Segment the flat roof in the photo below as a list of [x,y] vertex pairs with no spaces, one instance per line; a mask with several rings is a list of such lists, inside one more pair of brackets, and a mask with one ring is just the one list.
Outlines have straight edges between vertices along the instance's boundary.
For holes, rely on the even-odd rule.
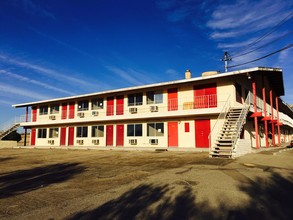
[[282,68],[259,67],[250,68],[241,70],[234,71],[207,76],[194,77],[194,78],[171,81],[158,83],[144,85],[131,87],[123,88],[92,93],[85,94],[81,95],[71,96],[61,98],[57,98],[51,99],[32,102],[17,104],[11,106],[17,108],[23,107],[54,102],[58,102],[68,100],[78,99],[107,94],[132,91],[135,90],[158,87],[185,83],[204,80],[219,78],[226,77],[234,75],[251,73],[259,71],[264,72],[270,73],[275,72],[280,72],[280,74],[269,74],[268,77],[271,84],[275,87],[277,95],[280,96],[284,95],[284,89],[282,72]]

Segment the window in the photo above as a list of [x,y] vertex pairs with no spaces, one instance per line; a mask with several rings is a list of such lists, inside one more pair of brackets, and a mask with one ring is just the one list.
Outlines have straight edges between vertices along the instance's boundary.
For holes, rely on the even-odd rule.
[[92,137],[104,137],[104,126],[102,125],[98,125],[100,126],[92,126]]
[[51,105],[50,108],[50,114],[58,114],[59,112],[59,105],[57,104],[55,105]]
[[142,124],[128,124],[127,127],[127,136],[133,137],[134,136],[142,136]]
[[48,106],[40,106],[39,109],[39,114],[42,115],[47,115],[48,113]]
[[236,100],[238,103],[242,103],[242,88],[240,84],[236,83],[235,85],[236,95]]
[[147,136],[164,136],[164,123],[148,123],[147,126]]
[[47,136],[47,129],[45,128],[40,128],[42,129],[38,129],[38,138],[46,138]]
[[84,126],[85,127],[77,127],[77,130],[76,137],[87,137],[88,135],[88,127]]
[[83,100],[85,101],[79,101],[78,104],[78,111],[84,111],[88,110],[89,104],[88,100]]
[[49,131],[49,138],[58,138],[59,134],[58,136],[59,132],[59,128],[50,128]]
[[142,105],[142,100],[143,94],[141,93],[136,93],[138,94],[134,94],[128,95],[128,106],[131,106]]
[[157,92],[151,91],[149,92],[147,92],[147,104],[156,104],[163,103],[163,93],[160,91],[155,91]]
[[100,99],[92,99],[92,110],[101,109],[103,109],[103,98],[98,98]]

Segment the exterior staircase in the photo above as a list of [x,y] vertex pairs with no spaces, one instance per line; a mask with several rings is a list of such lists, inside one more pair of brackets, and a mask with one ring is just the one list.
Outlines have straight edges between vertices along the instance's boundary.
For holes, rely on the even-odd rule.
[[14,124],[13,124],[4,130],[2,131],[0,131],[0,140],[1,140],[6,136],[17,129],[20,125],[20,123],[16,123]]
[[210,153],[210,157],[228,158],[232,158],[235,154],[236,153],[235,148],[237,142],[240,136],[242,130],[245,123],[249,108],[249,105],[243,105],[243,107],[236,107],[230,108],[226,115],[224,124],[218,135],[216,141],[211,148]]

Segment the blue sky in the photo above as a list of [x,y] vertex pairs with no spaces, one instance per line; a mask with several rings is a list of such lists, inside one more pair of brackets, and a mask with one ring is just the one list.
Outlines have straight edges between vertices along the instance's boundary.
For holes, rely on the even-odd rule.
[[[193,77],[199,76],[202,72],[213,70],[224,71],[224,65],[221,59],[225,50],[234,58],[230,65],[236,65],[253,60],[292,44],[292,29],[293,25],[292,12],[293,0],[264,0],[260,1],[244,0],[235,1],[225,0],[221,1],[211,0],[200,1],[195,0],[36,0],[0,0],[0,124],[18,115],[25,113],[24,109],[14,109],[10,105],[20,103],[126,87],[173,80],[184,78],[185,69],[190,69]],[[230,69],[233,70],[259,66],[279,67],[283,68],[286,93],[283,99],[289,103],[293,103],[293,89],[291,85],[293,80],[292,47],[260,61]]]

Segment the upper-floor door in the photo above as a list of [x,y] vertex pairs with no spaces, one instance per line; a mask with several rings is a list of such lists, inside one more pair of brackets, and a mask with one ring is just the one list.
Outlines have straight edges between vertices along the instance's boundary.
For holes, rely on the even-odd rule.
[[116,99],[116,115],[123,115],[124,113],[124,97],[123,95],[121,96],[117,96]]
[[217,107],[217,87],[216,83],[212,83],[210,84],[198,85],[194,86],[194,108],[208,108]]
[[106,115],[109,116],[114,115],[114,97],[108,97],[107,100],[107,106]]
[[61,119],[67,119],[67,109],[68,111],[67,103],[62,103],[62,110],[61,115]]
[[169,89],[167,90],[168,94],[168,111],[173,111],[178,110],[178,92],[177,88],[171,88],[173,89]]
[[32,107],[32,122],[36,122],[37,120],[37,107]]
[[71,119],[74,118],[75,110],[75,103],[74,102],[70,102],[69,105],[69,117],[67,118]]

